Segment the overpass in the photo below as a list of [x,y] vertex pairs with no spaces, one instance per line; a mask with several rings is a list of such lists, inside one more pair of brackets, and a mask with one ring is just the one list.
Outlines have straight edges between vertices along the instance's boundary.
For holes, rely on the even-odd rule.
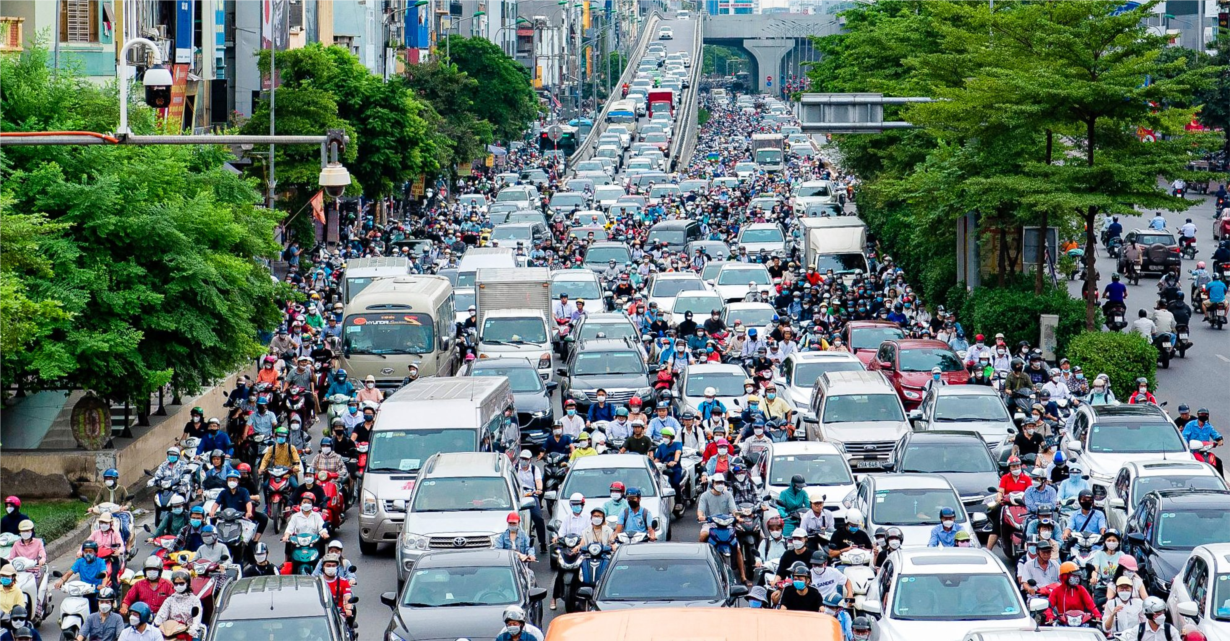
[[[840,32],[841,26],[835,16],[794,14],[739,14],[735,15],[710,15],[704,20],[703,44],[721,45],[740,49],[748,53],[753,66],[749,73],[756,79],[756,91],[777,93],[782,78],[791,75],[804,75],[803,63],[819,60],[819,54],[811,44],[810,37],[832,35]],[[773,84],[769,86],[770,76]]]

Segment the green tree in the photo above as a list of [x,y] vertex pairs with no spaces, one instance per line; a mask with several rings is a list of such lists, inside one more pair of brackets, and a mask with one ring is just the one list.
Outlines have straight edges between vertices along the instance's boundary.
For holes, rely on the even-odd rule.
[[505,141],[521,139],[529,126],[539,115],[540,105],[525,67],[504,53],[497,45],[481,37],[467,38],[450,34],[447,43],[437,45],[437,49],[446,49],[450,51],[450,60],[458,69],[478,82],[477,90],[472,97],[476,117],[491,123],[496,139]]
[[1200,123],[1208,127],[1222,130],[1222,150],[1230,158],[1230,30],[1222,29],[1213,44],[1215,54],[1209,62],[1217,67],[1215,81],[1197,93],[1197,99],[1201,107],[1199,114]]
[[478,81],[445,62],[433,61],[427,63],[408,65],[406,72],[406,81],[417,97],[432,107],[437,130],[447,147],[448,155],[444,166],[450,167],[477,159],[486,153],[486,146],[494,141],[494,134],[491,124],[475,115],[476,111],[473,97],[478,91]]

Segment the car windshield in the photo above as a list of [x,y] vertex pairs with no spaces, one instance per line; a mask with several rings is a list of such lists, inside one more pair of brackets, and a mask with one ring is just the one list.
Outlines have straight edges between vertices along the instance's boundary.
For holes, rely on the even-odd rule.
[[510,213],[507,218],[506,222],[513,223],[544,223],[544,218],[541,213],[521,211],[519,212]]
[[758,228],[746,230],[740,238],[740,243],[775,243],[784,241],[784,237],[780,229],[776,228]]
[[999,469],[979,436],[968,442],[911,443],[906,449],[899,464],[899,471],[909,473],[980,473],[985,472],[994,473]]
[[[471,375],[477,377],[508,377],[511,389],[515,393],[528,393],[539,392],[544,388],[542,382],[535,369],[524,367],[501,367],[497,365],[489,365],[474,370]],[[497,359],[494,363],[500,363]]]
[[546,327],[541,318],[511,318],[497,317],[486,319],[483,324],[481,335],[481,342],[523,344],[533,343],[538,344],[547,342]]
[[609,375],[618,374],[642,374],[646,372],[645,365],[640,354],[633,352],[597,352],[578,355],[573,368],[573,374],[577,376]]
[[827,197],[831,195],[831,191],[826,183],[821,185],[806,185],[800,186],[796,194],[796,197]]
[[643,141],[649,143],[666,143],[667,139],[666,135],[662,133],[651,133],[644,136]]
[[703,397],[705,388],[710,387],[715,388],[717,397],[737,397],[743,395],[743,383],[746,377],[742,373],[728,372],[709,372],[705,373],[690,373],[687,377],[684,395],[690,397]]
[[703,191],[709,186],[706,180],[685,180],[680,185],[681,190],[686,191]]
[[475,305],[475,294],[474,290],[466,289],[454,291],[455,309],[459,312],[466,312],[471,305]]
[[899,422],[905,420],[897,394],[847,394],[845,395],[830,395],[825,402],[823,423],[869,422]]
[[767,269],[736,269],[728,268],[720,271],[717,280],[717,285],[746,285],[753,282],[757,285],[769,285],[771,281]]
[[214,624],[216,631],[213,638],[224,639],[302,639],[322,640],[334,638],[327,618],[323,615],[305,617],[273,618],[266,616],[259,618],[232,620],[224,620],[225,614],[221,614]]
[[940,523],[939,512],[942,507],[954,508],[959,523],[965,520],[965,513],[960,501],[951,489],[943,488],[939,489],[900,489],[876,491],[874,501],[871,507],[872,512],[871,519],[877,526],[895,526],[932,525]]
[[[687,239],[684,230],[651,230],[646,242],[646,247],[654,245],[661,240],[669,245],[684,245]],[[628,166],[630,167],[638,161],[634,161]],[[649,161],[644,161],[648,165]]]
[[773,323],[773,318],[776,314],[774,310],[770,307],[748,307],[750,308],[731,309],[727,309],[725,323],[729,326],[733,326],[736,321],[740,321],[744,327],[751,328],[759,328],[768,326]]
[[623,246],[606,246],[602,247],[592,247],[586,252],[585,263],[606,263],[610,260],[615,260],[618,267],[622,267],[627,262],[631,261],[631,255],[629,249]]
[[691,278],[681,278],[671,279],[659,278],[655,280],[650,296],[653,297],[673,297],[684,291],[705,291],[704,284],[699,279]]
[[504,566],[494,567],[461,567],[416,569],[411,574],[403,594],[402,605],[408,607],[490,606],[520,603],[520,593],[511,568]]
[[577,492],[587,498],[608,497],[611,483],[621,481],[627,488],[635,487],[641,490],[644,497],[657,497],[657,489],[651,478],[647,469],[643,467],[599,467],[595,468],[574,469],[568,475],[559,493],[560,497],[568,497]]
[[508,510],[513,508],[512,499],[505,481],[502,477],[492,476],[490,477],[475,477],[437,478],[421,479],[416,486],[411,512],[439,512]]
[[596,241],[604,241],[608,239],[608,235],[606,230],[600,227],[576,227],[569,230],[569,235],[574,238],[586,238],[592,234]]
[[1014,619],[1024,617],[1017,588],[1003,574],[956,574],[899,576],[897,580],[891,618],[899,620],[940,621],[973,621]]
[[460,203],[465,209],[474,206],[481,207],[486,205],[486,198],[482,195],[464,195],[459,198]]
[[771,460],[769,485],[778,486],[789,485],[794,475],[802,475],[807,485],[850,485],[854,483],[844,457],[836,454],[800,454],[798,455],[775,455]]
[[649,194],[651,198],[660,198],[668,195],[675,196],[680,194],[680,189],[674,185],[657,185],[651,189]]
[[[553,196],[550,201],[550,206],[554,208],[572,209],[574,207],[585,207],[585,198],[582,194],[566,193],[561,193]],[[593,163],[596,165],[595,170],[601,170],[601,165],[597,163]]]
[[811,388],[820,375],[827,372],[856,371],[861,371],[865,369],[859,360],[824,360],[813,362],[800,362],[796,364],[791,380],[793,386],[807,389]]
[[700,296],[681,296],[676,299],[672,312],[681,315],[690,310],[695,315],[703,315],[708,316],[715,309],[720,312],[723,306],[721,298],[717,296],[702,295]]
[[1166,476],[1141,476],[1132,481],[1132,502],[1130,508],[1138,505],[1145,495],[1152,491],[1158,490],[1181,489],[1199,489],[1226,490],[1226,484],[1218,477],[1211,474],[1202,474],[1198,475]]
[[434,453],[477,452],[479,447],[477,431],[471,428],[443,428],[439,429],[381,430],[372,432],[367,472],[411,472],[419,470],[423,462]]
[[1003,401],[998,396],[990,395],[945,395],[938,398],[935,405],[934,414],[934,420],[941,422],[980,421],[997,421],[1010,419]]
[[1092,427],[1088,439],[1088,451],[1092,453],[1158,453],[1183,452],[1187,451],[1181,436],[1173,424],[1163,423],[1138,425],[1122,423],[1111,423],[1107,424],[1097,424]]
[[1167,234],[1142,234],[1137,237],[1137,243],[1146,247],[1155,244],[1161,244],[1171,246],[1176,244],[1174,236]]
[[595,193],[594,196],[596,200],[617,200],[625,195],[623,188],[619,187],[603,186],[595,189]]
[[629,321],[597,322],[588,319],[582,324],[577,339],[583,341],[598,338],[618,339],[631,338],[639,340],[640,336]]
[[808,204],[805,209],[805,215],[811,217],[839,216],[844,214],[842,206],[826,203]]
[[496,240],[532,240],[532,228],[527,225],[501,225],[496,227],[492,230],[491,237]]
[[1203,510],[1163,510],[1157,523],[1155,538],[1157,546],[1166,549],[1189,550],[1199,545],[1225,542],[1226,532],[1230,530],[1230,511],[1209,509]]
[[378,355],[397,354],[430,354],[435,347],[434,322],[430,316],[423,314],[398,312],[394,313],[354,314],[345,317],[343,351],[349,354]]
[[725,598],[720,591],[720,585],[713,569],[706,561],[697,559],[636,559],[622,560],[610,568],[597,599],[603,601],[691,601],[704,600],[717,601]]
[[1213,597],[1212,601],[1214,618],[1220,621],[1230,621],[1230,574],[1218,574],[1213,581]]
[[900,370],[904,372],[930,372],[933,368],[939,366],[943,372],[963,371],[964,366],[951,350],[942,348],[911,348],[900,350]]
[[527,201],[532,200],[527,190],[519,189],[505,189],[498,194],[496,198],[496,202],[506,202]]
[[856,270],[867,271],[867,265],[865,257],[860,253],[846,253],[844,254],[821,254],[817,255],[815,265],[818,271],[823,273],[830,269],[837,273],[848,273]]
[[883,341],[904,339],[904,331],[898,327],[879,326],[875,327],[855,328],[851,329],[851,346],[855,349],[877,349]]

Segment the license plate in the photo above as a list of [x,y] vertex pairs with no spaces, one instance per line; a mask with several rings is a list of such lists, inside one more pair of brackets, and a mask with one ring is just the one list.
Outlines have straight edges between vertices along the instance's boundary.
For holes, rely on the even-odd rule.
[[1188,340],[1189,336],[1187,333],[1179,333],[1177,337],[1181,340]]
[[876,459],[865,459],[857,461],[856,465],[856,469],[861,469],[878,468],[882,466],[881,462]]
[[1164,269],[1164,265],[1151,265],[1146,268],[1149,270],[1156,271],[1160,271]]

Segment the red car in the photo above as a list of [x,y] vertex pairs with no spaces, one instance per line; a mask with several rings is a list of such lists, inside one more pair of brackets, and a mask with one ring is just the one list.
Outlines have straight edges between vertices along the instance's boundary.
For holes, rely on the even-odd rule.
[[842,338],[847,348],[853,352],[865,366],[869,366],[879,347],[884,341],[905,339],[905,334],[898,324],[887,321],[849,321],[842,331]]
[[924,391],[934,367],[941,367],[943,381],[948,384],[967,384],[970,377],[957,354],[945,343],[934,340],[900,339],[884,341],[868,366],[869,370],[882,372],[892,383],[897,390],[907,410],[918,408],[923,399]]

